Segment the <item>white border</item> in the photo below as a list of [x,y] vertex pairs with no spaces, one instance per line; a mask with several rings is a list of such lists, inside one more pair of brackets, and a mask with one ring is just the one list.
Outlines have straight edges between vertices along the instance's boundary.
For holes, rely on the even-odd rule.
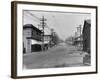
[[[96,11],[95,9],[85,8],[81,8],[65,7],[52,6],[38,5],[33,5],[21,4],[17,4],[17,76],[25,76],[40,75],[44,75],[55,74],[68,73],[89,72],[97,71],[95,70],[96,68],[96,58],[95,60],[96,56],[96,38],[95,40],[96,36],[96,22],[95,24],[96,20]],[[87,13],[91,13],[91,24],[92,22],[91,27],[91,63],[92,61],[91,66],[87,67],[76,67],[72,68],[74,67],[62,68],[58,68],[54,69],[56,68],[44,69],[35,69],[29,70],[23,69],[22,62],[23,64],[23,53],[22,46],[23,48],[22,43],[23,43],[22,38],[23,36],[22,33],[23,35],[22,30],[23,30],[22,23],[22,11],[23,9],[28,10],[40,10],[51,11],[55,11],[70,12],[78,12]]]

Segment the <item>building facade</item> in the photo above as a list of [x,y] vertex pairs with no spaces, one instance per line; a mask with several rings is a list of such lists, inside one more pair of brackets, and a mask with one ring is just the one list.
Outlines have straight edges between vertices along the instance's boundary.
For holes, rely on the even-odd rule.
[[51,35],[44,35],[44,46],[46,51],[49,47],[50,49],[51,43],[50,44],[51,41]]
[[86,52],[90,53],[90,45],[91,39],[90,41],[91,35],[90,36],[91,30],[91,20],[85,20],[84,23],[83,30],[82,35],[83,33],[83,51]]
[[42,34],[41,30],[40,30],[31,24],[25,24],[23,27],[23,52],[26,53],[30,53],[35,50],[34,49],[33,47],[35,47],[33,45],[39,41],[41,41],[41,36],[42,38],[41,34]]
[[82,34],[79,36],[74,38],[74,43],[73,43],[76,47],[77,45],[78,50],[83,50],[83,38]]

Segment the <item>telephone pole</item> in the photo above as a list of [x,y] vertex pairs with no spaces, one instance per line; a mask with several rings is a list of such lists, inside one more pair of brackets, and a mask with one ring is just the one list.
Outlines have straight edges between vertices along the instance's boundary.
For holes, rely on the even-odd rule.
[[79,36],[81,36],[81,32],[82,28],[80,24],[77,28],[78,37]]
[[80,41],[79,44],[80,48],[83,48],[81,47],[82,45],[82,26],[80,24],[77,28],[77,30],[78,36],[80,40],[78,41]]
[[46,19],[46,17],[45,19],[43,15],[42,18],[39,20],[41,21],[40,24],[42,28],[42,47],[41,48],[43,52],[44,50],[44,29],[46,25],[46,21],[45,23]]

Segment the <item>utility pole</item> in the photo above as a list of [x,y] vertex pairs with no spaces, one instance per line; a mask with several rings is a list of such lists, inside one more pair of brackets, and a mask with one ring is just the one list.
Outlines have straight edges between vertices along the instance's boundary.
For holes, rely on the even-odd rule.
[[81,32],[82,28],[81,25],[79,25],[80,29],[80,40],[81,38]]
[[82,26],[80,24],[77,28],[77,32],[80,40],[80,48],[82,44],[81,42],[82,38],[82,37],[81,33],[82,35]]
[[79,25],[80,29],[80,45],[81,51],[83,47],[81,46],[83,46],[82,41],[82,25]]
[[42,18],[39,20],[42,22],[40,22],[42,29],[42,51],[44,51],[44,28],[46,25],[46,21],[45,23],[46,19],[46,17],[45,19],[43,15]]
[[81,36],[82,30],[81,32],[82,28],[80,24],[77,28],[77,36]]

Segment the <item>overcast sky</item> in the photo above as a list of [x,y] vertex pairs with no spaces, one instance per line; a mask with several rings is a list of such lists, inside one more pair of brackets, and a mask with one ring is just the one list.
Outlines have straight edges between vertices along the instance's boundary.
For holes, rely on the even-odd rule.
[[80,25],[82,25],[83,28],[84,20],[91,19],[91,14],[81,13],[72,13],[74,12],[69,13],[65,12],[67,13],[61,12],[48,12],[44,11],[46,12],[42,11],[23,11],[23,25],[26,24],[32,24],[38,28],[38,24],[40,24],[40,17],[41,19],[43,15],[45,19],[46,17],[46,21],[45,21],[49,28],[45,28],[45,34],[50,34],[50,29],[53,28],[56,33],[57,33],[60,38],[64,40],[69,37],[72,36],[73,36],[77,29],[75,28],[78,27]]

